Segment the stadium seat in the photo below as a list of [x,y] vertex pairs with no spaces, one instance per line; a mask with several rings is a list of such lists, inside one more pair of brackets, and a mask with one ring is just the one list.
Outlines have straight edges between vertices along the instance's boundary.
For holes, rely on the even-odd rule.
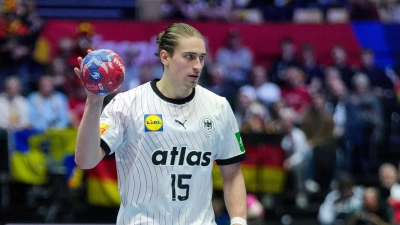
[[262,12],[258,9],[240,9],[232,12],[233,19],[236,21],[239,21],[247,23],[260,23],[264,22],[264,18]]
[[293,22],[296,23],[322,23],[324,20],[323,12],[320,9],[316,8],[297,8],[294,10],[293,17]]
[[159,21],[162,19],[161,6],[161,5],[163,1],[159,0],[149,0],[151,1],[145,0],[137,0],[137,8],[136,6],[137,18],[141,21]]
[[350,16],[348,10],[344,8],[331,8],[327,10],[326,19],[327,22],[330,23],[348,23],[350,20]]

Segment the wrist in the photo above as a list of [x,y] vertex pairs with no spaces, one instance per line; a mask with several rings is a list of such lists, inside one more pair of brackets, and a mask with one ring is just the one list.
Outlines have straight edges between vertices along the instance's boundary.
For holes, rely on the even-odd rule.
[[233,217],[231,220],[231,225],[236,225],[234,224],[243,225],[247,225],[247,221],[244,219],[240,217]]
[[97,96],[93,98],[88,97],[86,100],[86,104],[88,104],[92,106],[101,106],[101,107],[103,106],[104,98],[103,96],[99,96],[98,98]]

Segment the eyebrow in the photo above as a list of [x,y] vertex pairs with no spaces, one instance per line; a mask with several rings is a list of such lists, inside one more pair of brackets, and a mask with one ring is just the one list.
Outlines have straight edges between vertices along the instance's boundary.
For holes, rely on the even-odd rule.
[[205,53],[201,53],[199,54],[195,52],[183,52],[183,54],[191,54],[200,55],[204,56],[208,54]]

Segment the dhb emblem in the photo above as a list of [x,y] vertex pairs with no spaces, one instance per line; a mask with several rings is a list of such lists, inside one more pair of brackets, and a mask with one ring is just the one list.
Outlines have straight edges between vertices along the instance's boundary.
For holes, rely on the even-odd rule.
[[200,124],[199,124],[202,129],[207,133],[212,132],[215,128],[215,122],[212,118],[207,116],[208,117],[202,117],[200,120]]

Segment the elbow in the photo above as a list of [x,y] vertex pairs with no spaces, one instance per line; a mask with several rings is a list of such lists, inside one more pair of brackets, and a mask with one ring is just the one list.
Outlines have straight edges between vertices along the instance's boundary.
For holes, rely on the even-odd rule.
[[84,159],[84,157],[80,157],[76,155],[75,156],[75,164],[76,164],[78,168],[85,170],[94,168],[97,164],[98,163],[92,163],[87,160]]

